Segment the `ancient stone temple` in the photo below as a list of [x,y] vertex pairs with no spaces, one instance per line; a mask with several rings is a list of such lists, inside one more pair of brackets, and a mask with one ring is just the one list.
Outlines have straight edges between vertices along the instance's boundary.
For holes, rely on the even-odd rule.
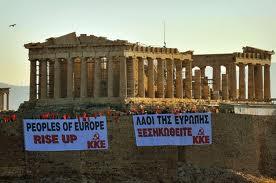
[[9,92],[10,88],[0,88],[0,111],[9,110]]
[[[199,67],[201,71],[201,77],[205,78],[205,70],[206,66],[211,66],[213,69],[213,92],[219,94],[212,98],[216,99],[220,97],[225,100],[234,100],[265,101],[269,101],[271,97],[270,77],[270,73],[271,57],[274,53],[274,51],[268,51],[246,46],[248,47],[243,47],[243,53],[238,52],[226,54],[215,54],[197,55],[193,55],[193,67]],[[226,66],[226,73],[221,75],[221,66]],[[245,70],[247,70],[248,77],[244,76],[246,74]],[[237,67],[239,71],[238,78],[237,77]],[[246,84],[247,82],[247,96],[246,93]],[[248,78],[246,82],[245,78]]]
[[[66,99],[87,98],[93,99],[104,98],[120,99],[131,98],[175,98],[229,100],[246,100],[245,96],[245,66],[248,65],[248,100],[253,100],[257,99],[261,101],[270,99],[270,68],[272,52],[249,47],[245,47],[242,53],[203,55],[193,55],[192,51],[181,52],[175,48],[170,48],[143,46],[138,43],[130,43],[124,40],[109,40],[104,37],[98,37],[91,35],[82,34],[78,37],[74,32],[60,37],[47,39],[46,42],[25,44],[25,48],[29,49],[30,71],[30,100]],[[209,79],[205,75],[205,66],[213,67],[213,81],[210,85]],[[239,94],[237,90],[236,65],[239,65]],[[226,66],[226,73],[221,75],[221,66]],[[192,70],[195,66],[200,68],[194,71],[194,77]]]

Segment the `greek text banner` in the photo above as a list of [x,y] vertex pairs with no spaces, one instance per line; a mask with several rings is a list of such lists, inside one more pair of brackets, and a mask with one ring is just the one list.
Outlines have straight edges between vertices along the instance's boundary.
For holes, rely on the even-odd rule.
[[182,114],[163,114],[141,115],[134,115],[133,119],[136,141],[136,146],[152,146],[175,145],[183,146],[188,145],[195,145],[212,144],[211,117],[211,113],[184,113]]

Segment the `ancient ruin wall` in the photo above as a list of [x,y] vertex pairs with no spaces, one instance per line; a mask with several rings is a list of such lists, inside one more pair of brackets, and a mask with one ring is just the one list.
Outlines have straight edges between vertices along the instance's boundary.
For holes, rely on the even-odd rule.
[[123,176],[126,180],[137,176],[141,180],[151,180],[155,181],[169,179],[176,176],[176,163],[179,161],[186,161],[196,165],[208,167],[213,166],[235,169],[255,174],[261,173],[266,175],[275,176],[276,168],[276,146],[275,142],[276,138],[276,117],[262,117],[245,115],[227,114],[213,114],[213,144],[208,146],[172,147],[136,147],[135,142],[131,116],[124,116],[120,118],[119,122],[108,122],[109,151],[82,151],[54,152],[24,152],[23,147],[23,141],[21,121],[16,124],[0,124],[0,180],[15,177],[20,177],[17,179],[29,179],[36,180],[49,175],[68,177],[75,178],[76,180],[85,179],[83,175],[90,176],[99,181],[102,180],[119,181]]
[[202,166],[215,166],[227,168],[258,174],[275,175],[276,169],[276,129],[275,116],[264,116],[266,117],[258,116],[245,115],[229,114],[217,114],[213,115],[213,144],[208,146],[191,146],[187,147],[185,156],[187,161]]

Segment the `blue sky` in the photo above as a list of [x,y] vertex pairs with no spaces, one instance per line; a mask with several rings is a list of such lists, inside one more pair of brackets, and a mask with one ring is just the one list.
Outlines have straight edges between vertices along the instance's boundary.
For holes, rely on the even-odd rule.
[[[175,47],[183,51],[188,50],[194,50],[194,54],[211,53],[229,53],[237,51],[241,51],[242,47],[247,45],[270,50],[276,49],[276,26],[275,22],[276,14],[276,1],[272,0],[264,0],[260,1],[252,0],[196,0],[192,1],[178,0],[163,1],[161,0],[141,0],[137,1],[127,0],[103,0],[99,1],[89,0],[49,0],[45,1],[39,0],[0,0],[0,54],[1,63],[0,68],[0,82],[21,85],[28,85],[29,81],[29,67],[27,51],[23,46],[25,43],[43,41],[47,38],[58,36],[71,32],[91,34],[98,36],[103,36],[113,39],[121,39],[128,40],[132,42],[140,42],[149,45],[162,46],[163,42],[162,29],[162,22],[166,21],[166,39],[168,47]],[[17,24],[15,28],[9,28],[8,25],[13,23]],[[276,78],[271,72],[272,84]],[[276,98],[276,89],[273,88],[273,94]],[[276,62],[275,57],[272,62]],[[272,70],[276,70],[273,66]]]

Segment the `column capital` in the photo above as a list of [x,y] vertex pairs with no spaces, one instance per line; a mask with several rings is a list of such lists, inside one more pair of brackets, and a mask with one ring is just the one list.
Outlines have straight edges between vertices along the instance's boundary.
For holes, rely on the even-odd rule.
[[156,59],[152,57],[148,57],[146,58],[149,62],[150,60],[154,60]]
[[237,66],[241,67],[239,66],[245,66],[246,64],[240,62],[236,64],[238,65]]
[[27,59],[31,62],[35,62],[41,59]]

